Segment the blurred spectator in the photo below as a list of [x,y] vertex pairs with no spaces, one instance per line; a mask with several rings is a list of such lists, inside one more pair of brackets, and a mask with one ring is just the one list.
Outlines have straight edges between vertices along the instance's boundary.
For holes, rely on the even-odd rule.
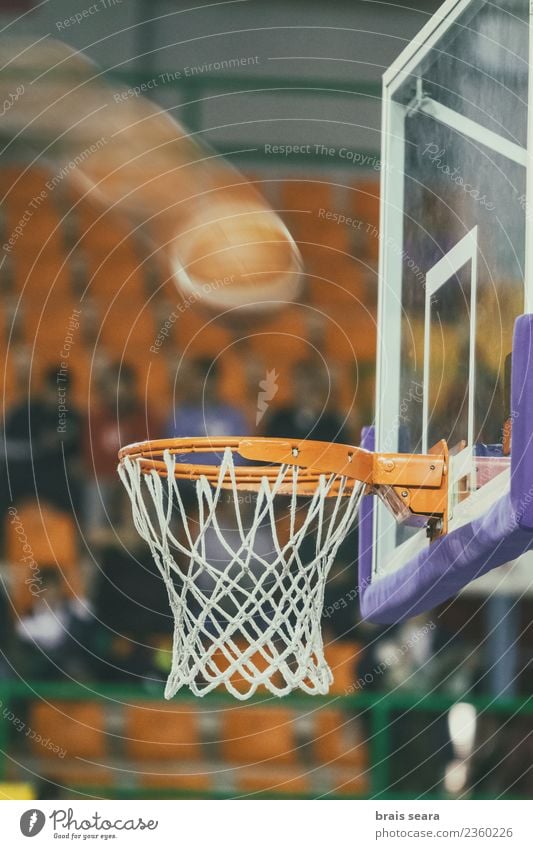
[[[241,436],[251,432],[244,411],[236,406],[220,401],[220,377],[217,363],[206,359],[196,359],[188,363],[181,375],[181,400],[171,417],[167,429],[169,436],[176,437],[206,437]],[[219,451],[211,453],[197,454],[180,454],[180,462],[200,463],[207,465],[219,465],[224,452]],[[184,483],[181,488],[186,502],[194,501],[191,487]],[[234,455],[234,464],[246,463],[239,455]]]
[[274,411],[266,421],[265,434],[270,437],[317,440],[331,442],[350,443],[343,419],[335,410],[331,409],[331,387],[328,379],[317,363],[304,361],[296,364],[293,370],[293,400],[291,405]]
[[140,639],[152,634],[172,633],[173,623],[165,584],[147,545],[139,535],[134,525],[129,499],[126,492],[119,491],[113,502],[110,516],[113,525],[94,531],[91,536],[93,555],[100,566],[94,589],[94,607],[96,616],[102,625],[110,631],[121,634],[133,634]]
[[533,793],[533,771],[531,767],[533,760],[533,734],[530,717],[513,715],[511,723],[502,716],[497,717],[483,712],[478,715],[477,722],[476,744],[472,755],[470,785],[474,794],[486,798],[525,798],[530,799]]
[[[207,359],[197,359],[190,362],[182,375],[182,400],[178,405],[171,418],[168,427],[169,435],[177,437],[197,436],[204,437],[237,436],[244,435],[249,432],[246,416],[242,410],[236,406],[225,403],[220,400],[220,377],[218,364]],[[207,462],[205,454],[203,461]]]
[[101,374],[98,385],[96,410],[91,411],[86,433],[84,449],[86,470],[89,478],[86,489],[85,524],[88,532],[104,526],[114,497],[121,485],[116,472],[118,461],[117,455],[121,446],[131,443],[161,436],[160,426],[151,410],[143,409],[139,399],[136,374],[130,366],[123,364],[115,364]]
[[40,390],[24,398],[8,411],[5,420],[5,442],[8,483],[10,490],[10,500],[15,502],[27,497],[37,494],[40,500],[48,501],[59,509],[68,510],[78,507],[80,492],[80,453],[82,425],[80,415],[72,406],[70,373],[59,367],[50,368],[45,374]]
[[21,643],[24,673],[30,677],[46,680],[59,678],[64,675],[77,680],[87,675],[88,665],[84,647],[90,644],[90,627],[93,616],[85,599],[66,597],[64,584],[57,569],[51,568],[40,570],[40,590],[31,613],[21,618],[16,625],[16,631]]

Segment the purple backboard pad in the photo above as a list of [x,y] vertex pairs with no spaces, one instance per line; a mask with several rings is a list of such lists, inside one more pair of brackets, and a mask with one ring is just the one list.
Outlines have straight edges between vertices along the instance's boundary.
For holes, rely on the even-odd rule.
[[[366,495],[361,506],[359,524],[359,595],[361,614],[364,619],[381,624],[395,623],[430,609],[450,598],[476,578],[505,563],[512,561],[533,547],[533,315],[527,314],[516,319],[513,342],[511,410],[512,424],[511,478],[510,491],[501,497],[485,514],[438,539],[393,573],[373,580],[372,569],[374,522],[374,498]],[[361,446],[374,451],[374,428],[364,428]]]

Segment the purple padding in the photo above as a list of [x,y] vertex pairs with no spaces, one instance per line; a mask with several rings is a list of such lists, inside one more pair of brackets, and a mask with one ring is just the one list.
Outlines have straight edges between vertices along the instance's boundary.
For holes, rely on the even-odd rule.
[[513,506],[518,523],[525,528],[533,529],[533,315],[527,314],[518,318],[515,324],[513,344],[511,404],[512,432],[511,477],[511,495]]
[[393,623],[430,609],[454,595],[473,580],[498,566],[515,559],[533,546],[533,315],[525,315],[516,320],[513,344],[511,413],[513,420],[510,492],[502,497],[481,517],[448,534],[423,550],[396,572],[372,581],[373,514],[365,504],[360,526],[359,588],[360,607],[363,618],[379,623]]

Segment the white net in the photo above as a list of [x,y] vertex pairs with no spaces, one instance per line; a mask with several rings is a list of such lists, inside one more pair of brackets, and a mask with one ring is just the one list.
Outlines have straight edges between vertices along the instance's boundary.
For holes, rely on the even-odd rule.
[[[149,547],[166,585],[175,621],[172,664],[164,695],[169,699],[186,685],[199,697],[222,685],[239,700],[248,699],[260,686],[280,697],[298,688],[312,694],[327,694],[333,676],[324,656],[321,623],[326,578],[340,544],[353,525],[365,486],[337,475],[321,476],[312,495],[306,498],[296,495],[300,468],[282,464],[275,479],[262,478],[256,492],[244,491],[238,484],[231,449],[225,450],[215,484],[202,477],[187,485],[175,478],[176,458],[167,450],[163,456],[167,473],[162,477],[154,470],[143,472],[138,461],[125,456],[118,471],[131,499],[135,526]],[[191,509],[190,498],[194,485],[195,509]]]

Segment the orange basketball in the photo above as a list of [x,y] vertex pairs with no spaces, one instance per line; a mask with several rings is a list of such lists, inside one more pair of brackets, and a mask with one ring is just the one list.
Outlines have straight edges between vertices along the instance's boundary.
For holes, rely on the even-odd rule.
[[302,265],[299,252],[289,232],[277,214],[263,204],[260,198],[237,199],[222,193],[213,200],[203,199],[195,208],[187,223],[187,228],[177,236],[170,251],[170,259],[175,272],[177,284],[185,295],[214,308],[221,309],[238,306],[255,310],[268,311],[294,299],[300,290]]

